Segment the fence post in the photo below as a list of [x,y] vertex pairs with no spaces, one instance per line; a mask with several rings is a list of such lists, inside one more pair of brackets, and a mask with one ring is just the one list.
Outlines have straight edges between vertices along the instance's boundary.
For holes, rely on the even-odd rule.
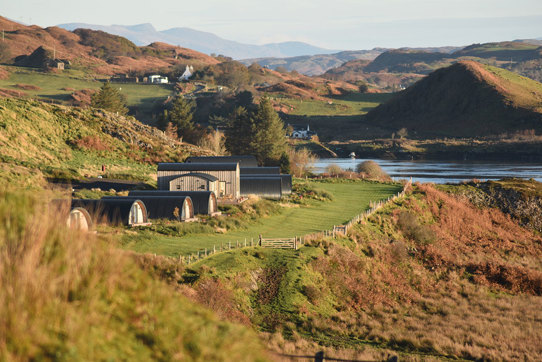
[[260,233],[259,238],[259,246],[263,245],[262,244],[262,236]]
[[239,242],[237,239],[236,244],[236,248],[239,248]]
[[251,247],[255,246],[252,244],[254,244],[253,241],[253,237],[251,237]]
[[314,359],[315,362],[324,362],[324,360],[325,356],[323,351],[320,351],[316,353]]
[[189,255],[188,258],[188,266],[191,262],[191,255]]
[[297,244],[297,235],[294,239],[294,249],[297,250],[298,249]]
[[217,253],[216,252],[216,247],[217,246],[213,245],[213,254]]

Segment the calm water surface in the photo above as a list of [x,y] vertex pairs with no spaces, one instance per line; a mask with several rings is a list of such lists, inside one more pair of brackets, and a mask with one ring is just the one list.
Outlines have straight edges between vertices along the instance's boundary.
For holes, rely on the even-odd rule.
[[[376,162],[394,179],[407,179],[412,177],[413,181],[439,183],[455,183],[475,178],[482,180],[490,180],[501,179],[505,177],[512,177],[531,178],[542,182],[542,164],[501,163],[466,161],[420,161],[388,160],[372,159]],[[357,165],[368,159],[320,159],[314,164],[314,173],[322,173],[329,164],[337,164],[343,169],[350,169],[355,170]]]

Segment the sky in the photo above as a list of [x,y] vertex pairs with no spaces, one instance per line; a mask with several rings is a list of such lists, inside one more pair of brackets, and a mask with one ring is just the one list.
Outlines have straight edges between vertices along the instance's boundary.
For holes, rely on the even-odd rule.
[[410,47],[460,45],[468,45],[474,43],[542,37],[542,0],[327,0],[199,0],[195,1],[175,0],[94,0],[90,1],[72,0],[2,0],[0,15],[25,24],[35,24],[43,27],[66,23],[79,22],[102,25],[120,24],[127,25],[150,23],[159,30],[177,27],[186,27],[213,33],[223,38],[245,43],[258,44],[286,41],[302,41],[329,49],[369,49],[375,47]]

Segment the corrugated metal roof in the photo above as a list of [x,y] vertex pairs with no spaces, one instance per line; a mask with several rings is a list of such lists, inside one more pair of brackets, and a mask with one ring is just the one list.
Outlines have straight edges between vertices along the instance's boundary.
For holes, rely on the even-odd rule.
[[240,190],[241,196],[256,195],[265,198],[276,199],[280,199],[282,196],[282,179],[279,177],[259,177],[247,176],[240,179]]
[[189,176],[201,178],[205,179],[212,182],[215,181],[219,180],[218,178],[212,175],[200,173],[189,173],[187,174],[179,175],[178,178],[183,177],[189,177]]
[[230,162],[239,163],[239,167],[258,167],[258,163],[256,157],[251,155],[241,155],[237,156],[200,156],[188,157],[185,162],[192,163],[232,163]]
[[248,175],[244,174],[246,175],[241,175],[241,180],[249,178],[280,178],[282,182],[282,194],[290,194],[292,191],[292,176],[288,174],[250,174]]
[[239,165],[237,163],[158,163],[158,171],[207,171],[235,171]]
[[[216,196],[214,192],[210,191],[172,191],[150,190],[134,190],[129,192],[129,196],[139,197],[146,196],[168,196],[166,197],[175,196],[189,196],[192,200],[193,205],[195,214],[199,214],[203,215],[215,213],[218,211],[217,207]],[[214,209],[210,210],[209,208],[209,204],[214,205]],[[210,198],[214,198],[214,202],[210,202]]]
[[128,225],[130,222],[130,211],[135,202],[139,201],[143,207],[143,216],[144,218],[143,222],[147,222],[147,211],[144,202],[138,199],[122,199],[119,198],[115,199],[72,199],[71,204],[72,208],[79,207],[85,208],[91,216],[99,221],[105,220],[111,223]]
[[259,175],[276,174],[276,175],[280,174],[280,167],[241,167],[240,170],[240,174],[243,175],[251,175],[249,174]]
[[194,214],[193,206],[191,198],[188,196],[149,196],[139,195],[137,196],[126,196],[122,197],[114,196],[107,196],[101,199],[104,200],[141,200],[147,208],[148,216],[149,219],[161,219],[178,220],[174,213],[177,207],[180,215],[184,209],[184,204],[188,203],[191,210],[190,215],[185,215],[181,220],[188,218],[192,218]]

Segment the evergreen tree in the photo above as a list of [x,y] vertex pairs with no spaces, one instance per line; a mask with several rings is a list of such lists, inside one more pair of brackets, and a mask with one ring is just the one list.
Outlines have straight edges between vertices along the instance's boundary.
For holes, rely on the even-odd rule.
[[290,158],[288,154],[289,153],[283,153],[280,158],[279,160],[279,164],[281,173],[287,174],[291,174]]
[[226,148],[231,154],[244,155],[252,154],[252,150],[251,145],[254,134],[253,120],[252,120],[248,111],[243,107],[236,107],[230,117],[228,127],[226,133]]
[[195,134],[195,126],[192,120],[194,114],[195,106],[194,102],[186,100],[184,97],[180,96],[173,101],[170,111],[168,113],[169,122],[171,122],[177,129],[179,137],[183,137],[185,140],[192,141]]
[[160,114],[158,118],[157,123],[158,128],[165,131],[168,126],[169,123],[171,123],[169,119],[169,115],[167,109],[163,110],[162,114]]
[[271,164],[278,164],[281,156],[287,152],[286,135],[283,122],[279,117],[268,98],[262,98],[258,107],[252,118],[253,118],[254,136],[250,146],[254,150],[253,154],[257,157],[260,164],[270,165]]
[[98,93],[93,94],[91,98],[91,106],[95,108],[99,108],[113,112],[116,112],[121,115],[125,115],[128,111],[128,108],[126,106],[126,97],[117,89],[112,87],[109,82],[105,82]]

